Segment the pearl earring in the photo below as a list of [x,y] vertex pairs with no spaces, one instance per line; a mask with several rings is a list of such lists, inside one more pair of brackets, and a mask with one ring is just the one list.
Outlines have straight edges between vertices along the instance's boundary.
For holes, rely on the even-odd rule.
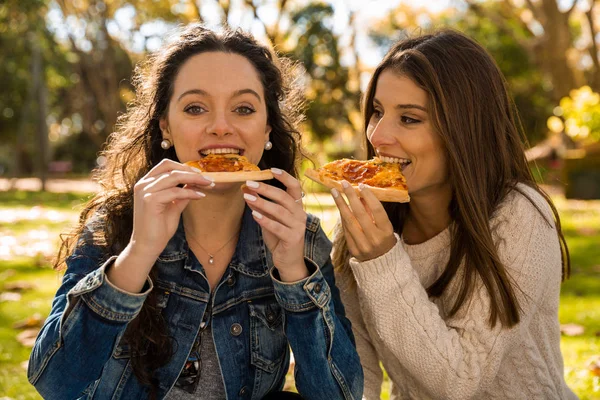
[[272,145],[273,146],[271,141],[267,141],[265,144],[264,149],[268,151],[268,150],[272,149]]
[[160,143],[162,149],[166,150],[170,148],[171,148],[172,144],[170,140],[166,139],[165,139],[161,141],[161,145]]

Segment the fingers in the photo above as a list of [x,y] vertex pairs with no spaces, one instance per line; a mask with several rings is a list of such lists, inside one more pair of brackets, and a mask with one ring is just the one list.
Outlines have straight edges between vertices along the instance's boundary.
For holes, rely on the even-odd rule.
[[150,191],[154,192],[166,189],[180,185],[187,185],[197,187],[201,187],[204,189],[214,187],[215,184],[198,173],[178,170],[171,170],[160,175],[148,178],[144,187],[144,192],[148,192]]
[[363,241],[366,239],[362,228],[343,198],[340,193],[337,189],[332,189],[331,192],[334,199],[335,203],[339,210],[345,232],[346,232],[353,237],[355,243]]
[[151,169],[145,177],[154,177],[176,169],[191,172],[195,170],[187,165],[180,163],[174,161],[169,159],[164,159]]
[[393,227],[385,210],[382,204],[372,191],[365,185],[363,183],[359,184],[359,189],[362,198],[366,207],[369,211],[375,224],[381,229],[389,231],[393,231]]
[[[246,184],[247,188],[252,191],[277,203],[294,214],[300,210],[303,212],[302,206],[295,202],[294,199],[290,193],[276,187],[263,183],[252,181],[247,181]],[[298,183],[298,191],[300,187]],[[299,197],[301,196],[301,190],[300,192]],[[290,178],[295,179],[290,176]]]
[[169,189],[156,192],[145,193],[143,197],[145,202],[154,201],[158,203],[165,204],[178,200],[196,200],[202,198],[206,196],[204,193],[190,189],[184,188],[174,187]]
[[304,229],[294,229],[284,225],[280,222],[273,219],[268,216],[263,214],[256,210],[252,210],[252,214],[255,220],[261,227],[275,236],[280,241],[288,243],[295,243],[304,239]]
[[353,187],[346,181],[342,181],[342,185],[343,189],[345,195],[348,200],[351,211],[355,218],[358,222],[363,230],[367,235],[372,234],[375,227],[374,222],[369,212],[365,208],[354,187]]
[[277,168],[271,168],[274,178],[276,179],[285,185],[288,193],[294,201],[300,203],[298,200],[303,197],[303,193],[302,188],[298,180],[291,175],[287,172]]

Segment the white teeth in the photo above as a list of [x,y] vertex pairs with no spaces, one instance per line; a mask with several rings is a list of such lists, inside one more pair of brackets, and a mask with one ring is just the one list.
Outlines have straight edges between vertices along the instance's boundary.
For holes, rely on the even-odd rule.
[[402,158],[391,157],[381,156],[379,157],[382,161],[390,163],[397,163],[405,165],[411,163],[411,160]]
[[229,148],[215,148],[211,149],[208,149],[200,151],[202,155],[216,154],[239,154],[240,150],[239,149]]

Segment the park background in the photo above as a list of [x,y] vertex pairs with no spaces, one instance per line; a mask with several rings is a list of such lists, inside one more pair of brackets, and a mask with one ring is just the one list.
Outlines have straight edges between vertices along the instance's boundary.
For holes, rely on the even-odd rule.
[[[528,140],[528,157],[535,175],[557,204],[572,257],[572,277],[563,284],[559,316],[563,333],[561,342],[567,382],[582,399],[600,399],[600,156],[600,61],[599,52],[600,2],[589,0],[329,0],[4,0],[0,2],[0,399],[40,399],[25,377],[27,359],[36,334],[48,311],[61,277],[51,266],[61,234],[74,224],[83,204],[97,189],[89,173],[104,163],[100,152],[117,119],[134,96],[130,78],[137,62],[161,45],[169,30],[184,22],[200,21],[215,29],[226,24],[249,31],[280,54],[300,62],[295,78],[303,86],[308,101],[302,130],[306,149],[317,164],[339,157],[365,155],[360,146],[360,98],[373,69],[394,40],[437,27],[450,27],[463,31],[483,44],[497,61],[504,74],[521,115]],[[331,198],[306,181],[307,210],[319,216],[328,235],[338,218]],[[384,399],[390,392],[386,382]]]

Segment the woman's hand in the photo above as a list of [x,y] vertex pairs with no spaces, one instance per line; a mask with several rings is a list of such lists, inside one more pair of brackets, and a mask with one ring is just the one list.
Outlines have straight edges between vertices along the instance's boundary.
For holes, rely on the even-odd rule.
[[191,200],[197,200],[206,196],[202,191],[215,185],[213,182],[205,178],[190,167],[165,158],[137,182],[134,188],[134,206],[133,229],[130,245],[138,253],[152,255],[158,257],[176,231],[179,223],[181,213]]
[[309,273],[304,261],[304,242],[307,216],[301,203],[302,191],[299,183],[296,179],[286,172],[276,168],[272,168],[273,176],[287,187],[286,191],[267,184],[251,181],[246,182],[244,198],[247,204],[252,210],[255,221],[261,226],[265,242],[272,254],[274,265],[278,269],[282,281],[291,282],[306,278]]
[[330,190],[340,212],[343,228],[349,251],[351,255],[360,261],[367,261],[378,257],[388,252],[396,243],[393,227],[381,203],[367,187],[361,184],[359,188],[363,199],[358,196],[353,187],[348,182],[342,181],[343,192],[347,197],[349,204],[347,204],[337,189]]

